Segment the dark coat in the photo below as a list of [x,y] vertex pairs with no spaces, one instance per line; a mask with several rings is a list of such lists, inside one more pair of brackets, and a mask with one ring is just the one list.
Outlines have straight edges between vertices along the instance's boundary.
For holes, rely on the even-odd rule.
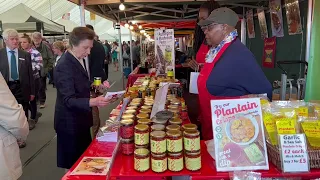
[[89,57],[90,77],[91,82],[95,81],[94,80],[94,77],[101,77],[102,81],[102,82],[108,79],[108,75],[106,74],[104,70],[105,66],[105,63],[104,63],[106,56],[104,48],[101,43],[97,42],[99,41],[94,40],[92,49],[91,50]]
[[[30,99],[30,95],[35,95],[35,89],[33,73],[30,53],[20,50],[18,50],[18,63],[19,79],[23,95],[24,101],[28,102]],[[0,71],[2,74],[7,83],[8,83],[10,75],[9,72],[9,66],[6,47],[0,50]]]
[[89,105],[90,93],[90,83],[87,72],[76,58],[67,51],[60,59],[55,69],[54,74],[55,75],[54,82],[57,89],[57,95],[55,111],[54,124],[55,130],[58,132],[66,132],[76,134],[86,131],[92,126],[93,122],[91,109]]

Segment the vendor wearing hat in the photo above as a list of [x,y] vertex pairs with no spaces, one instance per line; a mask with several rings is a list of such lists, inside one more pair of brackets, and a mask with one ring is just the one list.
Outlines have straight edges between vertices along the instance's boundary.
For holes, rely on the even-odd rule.
[[205,63],[198,78],[198,87],[202,119],[201,117],[202,135],[204,140],[209,140],[213,138],[211,112],[210,100],[219,99],[234,98],[249,94],[262,94],[267,93],[269,98],[271,99],[272,93],[272,86],[257,63],[255,57],[245,45],[244,46],[237,37],[238,35],[235,27],[239,19],[237,14],[232,10],[228,8],[219,8],[211,12],[208,18],[199,22],[198,24],[203,30],[207,42],[211,47],[206,57]]

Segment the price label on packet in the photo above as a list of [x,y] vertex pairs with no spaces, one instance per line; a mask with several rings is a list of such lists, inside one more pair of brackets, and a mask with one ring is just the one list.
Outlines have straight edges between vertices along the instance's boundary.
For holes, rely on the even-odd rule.
[[279,139],[281,151],[281,160],[282,168],[283,172],[308,172],[309,170],[309,159],[307,150],[306,139],[304,134],[291,134],[289,135],[279,135]]

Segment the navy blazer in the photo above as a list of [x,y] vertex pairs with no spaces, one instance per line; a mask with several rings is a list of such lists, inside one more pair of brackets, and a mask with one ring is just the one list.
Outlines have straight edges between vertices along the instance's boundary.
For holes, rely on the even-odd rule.
[[76,133],[87,132],[93,124],[92,115],[91,109],[89,105],[90,93],[90,81],[87,73],[83,67],[77,59],[73,55],[68,52],[66,52],[60,59],[54,71],[55,76],[54,80],[57,91],[57,94],[55,110],[54,125],[56,132],[61,132]]

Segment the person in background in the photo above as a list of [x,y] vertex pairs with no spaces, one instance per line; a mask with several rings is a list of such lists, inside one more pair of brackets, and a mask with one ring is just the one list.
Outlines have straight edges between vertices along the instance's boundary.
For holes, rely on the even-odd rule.
[[127,44],[124,44],[123,47],[123,66],[126,67],[130,67],[130,63],[131,65],[130,60],[130,47],[129,50],[129,54],[128,52],[128,48]]
[[211,12],[207,19],[202,20],[198,23],[204,32],[207,44],[210,45],[210,49],[206,57],[204,65],[200,72],[198,79],[198,87],[201,111],[202,136],[204,140],[209,140],[213,138],[211,112],[210,100],[228,98],[236,98],[244,95],[253,94],[262,94],[267,93],[269,99],[272,99],[272,87],[261,68],[258,64],[254,56],[246,46],[242,44],[238,38],[238,34],[235,27],[239,20],[238,15],[232,10],[228,8],[218,8]]
[[[96,88],[100,88],[102,89],[109,88],[109,84],[107,80],[108,79],[108,75],[106,74],[104,70],[105,64],[104,64],[106,56],[105,51],[102,45],[102,44],[95,40],[93,42],[93,46],[91,49],[90,55],[88,57],[88,62],[87,67],[89,67],[87,72],[88,72],[90,79],[92,85],[95,77],[100,77],[102,82],[101,86],[99,87],[94,87]],[[99,130],[101,123],[99,115],[99,110],[97,106],[93,106],[92,108],[93,118],[93,122],[92,131],[93,137],[95,137]],[[91,93],[91,97],[95,98],[97,95],[94,90],[94,88],[92,88]],[[94,28],[90,25],[86,25],[86,27],[93,31],[94,31]]]
[[[199,68],[199,65],[203,65],[205,63],[205,59],[207,52],[208,54],[209,48],[210,48],[205,39],[205,36],[201,28],[198,24],[196,24],[194,36],[194,40],[193,51],[195,54],[195,58],[194,56],[190,62],[189,60],[189,66],[193,69],[195,70]],[[218,8],[220,7],[219,3],[218,3],[213,0],[209,1],[208,1],[202,4],[199,10],[198,18],[198,22],[207,18],[213,10]]]
[[[57,41],[53,43],[53,53],[55,57],[55,61],[54,66],[55,67],[63,54],[65,53],[66,49],[63,42],[61,41]],[[55,87],[54,82],[54,68],[53,68],[51,77],[53,81],[53,87]]]
[[133,40],[132,45],[132,53],[133,69],[135,69],[140,63],[140,42],[138,41],[134,42]]
[[113,42],[112,47],[111,53],[112,55],[112,62],[114,65],[115,71],[118,71],[119,66],[118,63],[118,58],[119,54],[118,56],[119,51],[118,48],[119,50],[118,44],[117,42]]
[[60,59],[54,71],[55,79],[54,79],[57,91],[54,119],[54,127],[57,134],[57,166],[61,168],[70,169],[72,166],[80,157],[90,144],[92,140],[90,131],[90,127],[93,125],[93,121],[91,107],[104,107],[110,103],[102,96],[94,98],[90,98],[91,84],[90,77],[88,73],[89,69],[87,56],[89,55],[93,46],[95,33],[91,29],[84,27],[76,27],[69,35],[70,48]]
[[110,50],[111,52],[111,47],[109,50],[110,45],[109,47],[107,46],[108,44],[105,40],[105,43],[103,43],[101,42],[103,47],[105,51],[105,55],[104,66],[104,70],[107,75],[108,75],[108,71],[109,57],[110,57],[109,54]]
[[11,92],[7,85],[7,82],[4,78],[0,71],[0,97],[1,101],[0,106],[0,164],[0,180],[17,180],[22,174],[22,166],[20,158],[20,153],[19,148],[17,142],[25,142],[29,133],[28,124],[23,108],[17,101]]
[[41,33],[37,32],[32,33],[32,37],[33,43],[35,47],[41,54],[43,61],[43,67],[40,72],[40,82],[39,93],[40,109],[45,108],[46,96],[46,92],[47,78],[49,71],[53,68],[54,60],[52,50],[46,44],[42,42],[42,37]]
[[[31,54],[22,50],[18,49],[19,45],[19,39],[18,32],[13,29],[6,29],[3,33],[4,40],[7,47],[0,50],[0,70],[10,89],[12,93],[15,97],[19,104],[21,104],[25,112],[25,116],[28,117],[29,101],[33,101],[35,97],[34,72],[33,74],[31,58]],[[32,129],[32,124],[36,124],[32,120],[28,120],[31,126],[28,128]]]
[[34,129],[36,124],[37,123],[39,118],[42,114],[41,113],[37,111],[37,104],[39,88],[40,80],[40,71],[42,66],[43,68],[42,57],[39,51],[38,51],[32,47],[32,42],[30,37],[26,34],[24,34],[20,39],[21,48],[25,51],[31,54],[31,59],[33,74],[35,90],[35,97],[31,102],[30,100],[30,105],[29,107],[31,114],[29,121],[29,124],[30,130]]

